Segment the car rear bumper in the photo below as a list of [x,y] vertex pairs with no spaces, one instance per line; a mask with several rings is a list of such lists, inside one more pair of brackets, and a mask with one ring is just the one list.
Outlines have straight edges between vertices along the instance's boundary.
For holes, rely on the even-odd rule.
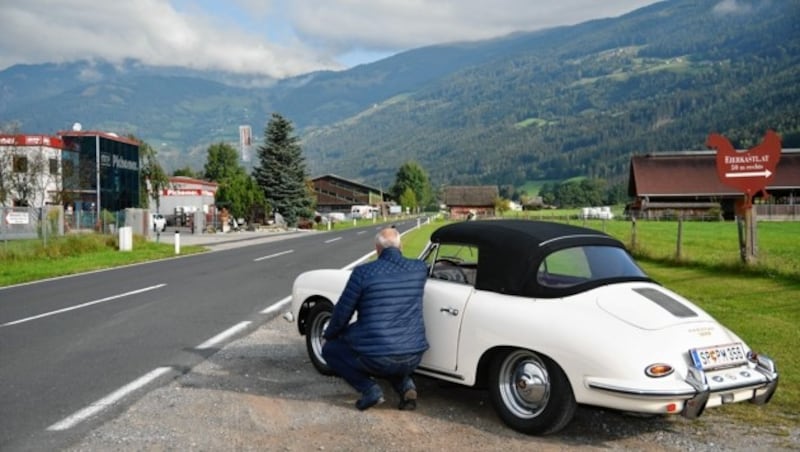
[[774,362],[766,356],[758,356],[754,365],[719,370],[705,371],[691,367],[681,387],[673,389],[633,388],[618,383],[587,378],[587,386],[592,389],[605,392],[625,399],[616,407],[621,409],[649,413],[678,413],[688,418],[696,418],[703,414],[704,409],[731,403],[747,401],[759,405],[767,404],[776,391],[779,378]]

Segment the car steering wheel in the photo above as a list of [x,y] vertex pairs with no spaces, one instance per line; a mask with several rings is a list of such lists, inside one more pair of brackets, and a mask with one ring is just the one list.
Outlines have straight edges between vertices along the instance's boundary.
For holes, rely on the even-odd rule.
[[439,258],[435,261],[435,265],[436,264],[440,263],[452,266],[459,266],[461,263],[460,259],[447,257],[448,258]]

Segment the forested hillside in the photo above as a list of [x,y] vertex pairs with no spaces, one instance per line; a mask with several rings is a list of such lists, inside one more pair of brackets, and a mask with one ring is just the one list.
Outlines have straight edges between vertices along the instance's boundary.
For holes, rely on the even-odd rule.
[[526,180],[562,179],[578,175],[611,179],[626,176],[630,154],[656,151],[705,149],[705,139],[710,131],[722,132],[743,148],[758,142],[768,127],[782,133],[785,147],[800,146],[800,32],[798,26],[798,2],[736,2],[738,10],[716,9],[717,1],[676,1],[654,5],[620,19],[599,21],[514,38],[525,51],[499,57],[495,62],[463,70],[419,92],[394,97],[347,121],[308,133],[304,145],[313,168],[372,181],[388,181],[403,159],[417,159],[438,184],[467,183],[493,183],[522,185]]

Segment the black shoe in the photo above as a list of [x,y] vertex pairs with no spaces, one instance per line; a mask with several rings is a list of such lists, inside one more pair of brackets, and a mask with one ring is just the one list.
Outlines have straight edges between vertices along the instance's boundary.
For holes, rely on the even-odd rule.
[[408,390],[403,394],[403,398],[399,404],[398,407],[399,410],[416,410],[416,404],[417,394],[416,390],[413,388]]

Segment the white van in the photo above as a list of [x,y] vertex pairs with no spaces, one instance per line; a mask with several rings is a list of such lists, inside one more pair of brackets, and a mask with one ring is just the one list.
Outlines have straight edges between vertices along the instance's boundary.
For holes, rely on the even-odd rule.
[[369,205],[355,205],[351,207],[351,218],[372,218],[377,213],[378,209]]

